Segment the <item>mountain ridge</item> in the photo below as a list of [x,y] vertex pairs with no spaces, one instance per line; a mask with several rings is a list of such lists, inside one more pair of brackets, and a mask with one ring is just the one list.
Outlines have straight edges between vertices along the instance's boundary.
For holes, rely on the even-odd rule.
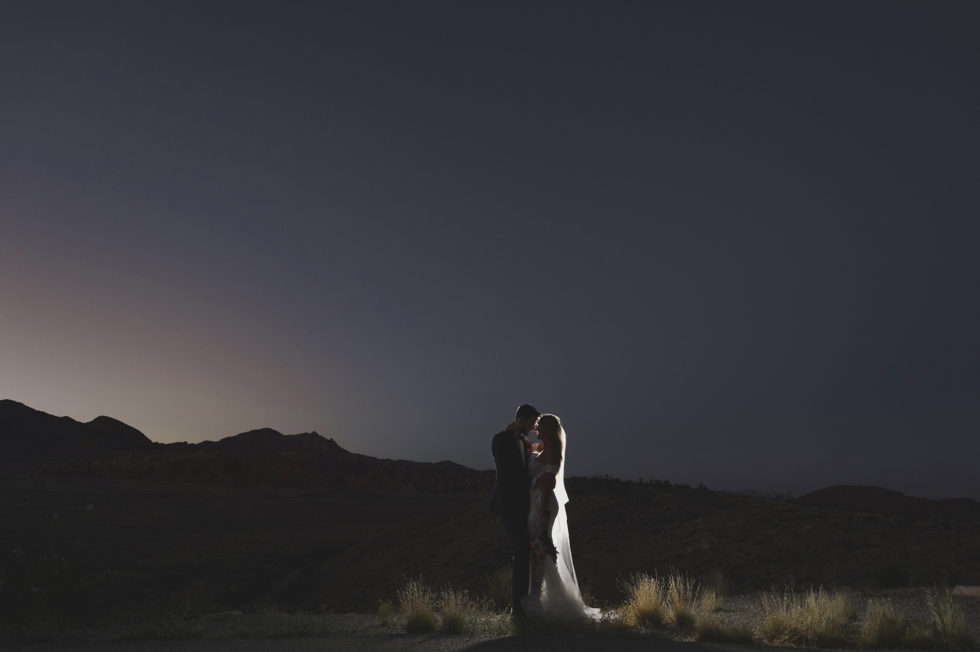
[[875,486],[861,485],[835,485],[815,491],[793,500],[799,504],[858,513],[871,513],[909,521],[914,521],[929,518],[950,521],[959,521],[980,520],[980,503],[969,498],[931,499],[910,496],[898,491]]
[[0,466],[1,470],[179,482],[236,487],[289,487],[315,489],[367,489],[478,493],[493,487],[493,471],[478,471],[447,460],[436,463],[381,459],[348,451],[331,438],[312,432],[287,435],[268,427],[196,443],[180,442],[165,444],[152,441],[140,431],[112,417],[100,416],[85,424],[68,417],[56,417],[7,398],[0,401],[0,443],[9,453]]
[[[0,459],[0,470],[169,481],[236,487],[279,487],[348,489],[414,490],[428,492],[490,492],[496,473],[471,469],[450,460],[423,462],[378,458],[348,451],[331,438],[327,438],[314,431],[287,435],[267,426],[213,440],[167,443],[154,442],[137,429],[105,414],[86,422],[51,415],[10,399],[0,399],[0,443],[5,453]],[[970,498],[930,499],[908,496],[895,490],[865,486],[838,485],[820,489],[791,501],[801,505],[914,520],[929,518],[956,521],[980,519],[980,503]]]

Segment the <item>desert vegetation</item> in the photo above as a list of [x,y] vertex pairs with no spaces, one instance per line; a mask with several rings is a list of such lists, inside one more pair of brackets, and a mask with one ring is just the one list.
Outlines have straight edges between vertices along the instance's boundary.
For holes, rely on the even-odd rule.
[[784,644],[818,646],[840,646],[846,644],[848,624],[855,618],[855,611],[847,594],[841,590],[827,591],[822,588],[812,589],[799,593],[789,587],[781,591],[767,591],[762,594],[763,615],[760,633],[764,641],[776,644]]
[[[927,618],[918,620],[902,615],[886,597],[869,598],[861,614],[855,606],[854,597],[843,589],[810,588],[798,591],[791,586],[759,593],[758,608],[737,611],[722,618],[718,614],[726,600],[719,590],[704,588],[699,582],[680,571],[671,570],[663,574],[636,573],[622,583],[623,602],[603,607],[603,619],[597,623],[580,622],[579,630],[599,636],[626,632],[685,640],[741,644],[790,645],[796,647],[832,647],[846,649],[931,649],[954,650],[972,649],[974,643],[966,631],[963,616],[948,589],[930,588],[923,597]],[[477,632],[503,634],[537,631],[548,624],[512,625],[507,611],[495,608],[491,599],[471,597],[467,592],[447,587],[436,592],[420,578],[407,581],[399,592],[397,609],[390,601],[383,602],[377,616],[380,622],[392,624],[409,634],[426,633],[464,634]]]
[[[500,524],[487,514],[488,496],[480,494],[243,488],[70,476],[0,475],[0,636],[9,638],[101,627],[136,627],[151,636],[190,635],[213,628],[230,636],[347,631],[340,618],[360,614],[385,631],[406,631],[406,608],[398,596],[410,577],[423,577],[431,588],[429,626],[419,617],[419,630],[467,633],[512,632],[507,613],[510,597],[509,547]],[[774,642],[796,640],[799,646],[833,638],[804,619],[808,588],[845,586],[853,614],[844,619],[841,646],[961,648],[978,635],[979,600],[936,589],[928,606],[924,586],[980,585],[980,522],[953,503],[934,513],[919,501],[909,513],[854,513],[835,507],[731,494],[658,482],[627,482],[605,478],[570,478],[569,522],[582,589],[609,617],[598,630],[690,640]],[[764,628],[763,593],[769,593],[772,619]],[[772,590],[795,578],[799,591]],[[217,621],[207,619],[221,613],[242,614]]]
[[956,606],[950,590],[933,587],[927,594],[927,605],[930,616],[926,638],[937,643],[941,647],[947,649],[965,649],[972,646],[972,642],[966,631],[964,620],[962,614]]
[[407,580],[398,593],[398,611],[391,611],[392,603],[382,600],[377,619],[384,624],[400,624],[406,633],[417,634],[437,633],[454,635],[480,633],[509,633],[509,620],[506,614],[495,611],[490,600],[484,597],[474,598],[467,591],[449,587],[436,591],[419,578]]
[[718,591],[705,589],[695,580],[689,576],[676,570],[672,570],[664,575],[634,574],[624,585],[626,600],[618,610],[617,615],[626,625],[637,627],[667,627],[685,629],[693,627],[699,614],[718,610],[723,599]]

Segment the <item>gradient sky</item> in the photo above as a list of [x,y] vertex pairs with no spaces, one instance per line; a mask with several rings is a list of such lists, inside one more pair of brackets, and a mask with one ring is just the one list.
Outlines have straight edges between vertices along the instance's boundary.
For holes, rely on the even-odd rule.
[[0,6],[0,396],[80,421],[111,414],[159,441],[214,439],[265,425],[287,433],[315,430],[357,453],[491,467],[490,440],[524,400],[561,416],[568,432],[568,472],[707,484],[711,488],[804,492],[837,483],[880,485],[927,497],[980,496],[980,301],[980,45],[976,2],[286,2],[24,2]]

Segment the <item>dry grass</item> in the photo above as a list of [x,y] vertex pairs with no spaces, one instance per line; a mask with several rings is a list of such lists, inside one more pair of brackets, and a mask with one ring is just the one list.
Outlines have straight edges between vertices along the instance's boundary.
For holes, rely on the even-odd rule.
[[504,611],[510,608],[512,599],[511,590],[511,585],[512,571],[510,566],[505,566],[492,573],[487,579],[484,594],[495,609],[500,611]]
[[379,607],[376,615],[378,622],[384,625],[389,625],[393,623],[397,614],[397,610],[391,600],[385,599],[379,601]]
[[721,609],[724,605],[725,598],[722,592],[713,588],[705,588],[700,591],[698,603],[698,611],[703,614],[715,612]]
[[405,619],[405,628],[408,633],[430,633],[436,630],[438,623],[436,612],[436,597],[431,589],[420,579],[415,579],[407,582],[398,592],[398,599],[401,612]]
[[969,649],[972,645],[972,641],[967,633],[962,615],[954,603],[950,589],[933,588],[926,592],[926,603],[930,618],[928,630],[929,637],[941,648],[954,650],[963,649]]
[[898,616],[891,604],[884,600],[869,600],[858,638],[859,647],[868,648],[901,647],[905,642],[910,625],[908,619]]
[[638,573],[633,575],[626,583],[625,588],[627,596],[626,601],[621,609],[622,619],[627,625],[635,627],[659,627],[665,623],[666,588],[662,579],[658,576]]
[[699,598],[699,587],[697,582],[685,574],[673,570],[665,580],[667,601],[666,608],[666,623],[670,626],[680,628],[690,628],[694,626],[696,621],[695,611]]
[[[408,580],[398,593],[400,612],[407,633],[431,633],[436,632],[455,635],[466,634],[507,635],[512,634],[512,625],[506,615],[495,612],[491,602],[485,598],[477,599],[471,596],[468,591],[447,587],[436,593],[420,579]],[[388,614],[383,601],[377,617],[383,622]]]
[[821,588],[817,590],[811,589],[803,594],[793,592],[790,587],[781,592],[773,590],[762,594],[763,618],[761,633],[766,641],[777,644],[828,646],[843,645],[847,639],[847,627],[854,615],[854,610],[849,598],[843,591],[837,590],[829,592]]
[[449,634],[462,634],[468,630],[468,623],[471,618],[481,607],[472,599],[466,591],[460,591],[450,588],[446,588],[440,592],[437,601],[441,617],[439,632]]
[[620,609],[621,618],[627,625],[645,627],[659,627],[663,626],[684,629],[695,627],[698,613],[705,613],[719,609],[723,601],[723,596],[716,590],[702,591],[697,581],[685,574],[674,570],[665,576],[642,574],[634,574],[625,585],[626,601]]

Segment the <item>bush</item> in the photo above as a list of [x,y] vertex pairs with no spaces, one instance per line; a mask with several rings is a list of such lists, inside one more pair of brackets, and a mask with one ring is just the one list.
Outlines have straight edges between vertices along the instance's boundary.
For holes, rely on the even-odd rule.
[[379,601],[379,605],[377,613],[377,618],[380,623],[384,625],[389,625],[394,622],[397,612],[391,600],[385,599]]
[[401,612],[405,619],[405,628],[407,633],[430,633],[435,631],[437,627],[437,618],[435,608],[435,597],[431,589],[420,579],[408,581],[398,594],[398,598]]
[[927,608],[931,619],[929,625],[928,632],[931,638],[941,647],[945,649],[969,649],[973,643],[966,631],[963,618],[955,604],[950,589],[933,588],[927,592],[926,597]]
[[845,642],[847,626],[855,613],[849,599],[842,591],[828,592],[821,588],[815,591],[811,589],[806,594],[797,594],[788,588],[782,592],[770,591],[762,594],[763,612],[762,635],[767,641],[778,644],[829,646],[839,645]]
[[[494,613],[490,601],[486,599],[474,599],[466,590],[458,590],[448,587],[436,593],[419,578],[407,582],[398,593],[399,604],[406,632],[411,633],[431,633],[437,631],[444,634],[482,633],[503,635],[511,633],[511,622],[505,617]],[[393,610],[390,602],[384,600],[379,608],[379,621],[387,614],[388,607]]]
[[719,590],[713,589],[703,589],[700,593],[700,597],[698,603],[698,611],[701,613],[708,613],[715,612],[721,609],[724,604],[724,596]]
[[634,574],[626,584],[625,589],[627,595],[626,602],[621,610],[624,622],[631,626],[657,627],[663,625],[665,621],[665,611],[666,595],[664,583],[659,576],[652,576],[645,574]]
[[438,603],[442,618],[439,631],[448,634],[462,634],[468,629],[467,624],[468,618],[476,611],[477,607],[466,591],[458,591],[448,587],[439,593]]
[[694,612],[698,600],[699,588],[697,582],[688,576],[673,570],[665,581],[667,598],[666,619],[667,624],[679,628],[689,628],[694,626],[696,619]]
[[858,646],[866,648],[899,647],[905,642],[906,634],[909,628],[909,621],[897,615],[890,603],[880,600],[869,600],[858,638]]
[[[702,600],[699,584],[690,577],[673,569],[667,576],[640,574],[634,574],[624,586],[627,596],[626,601],[619,611],[623,620],[628,626],[691,628],[696,624],[696,613],[705,608],[706,603]],[[717,593],[713,592],[707,599],[715,609],[720,603],[720,598]]]

